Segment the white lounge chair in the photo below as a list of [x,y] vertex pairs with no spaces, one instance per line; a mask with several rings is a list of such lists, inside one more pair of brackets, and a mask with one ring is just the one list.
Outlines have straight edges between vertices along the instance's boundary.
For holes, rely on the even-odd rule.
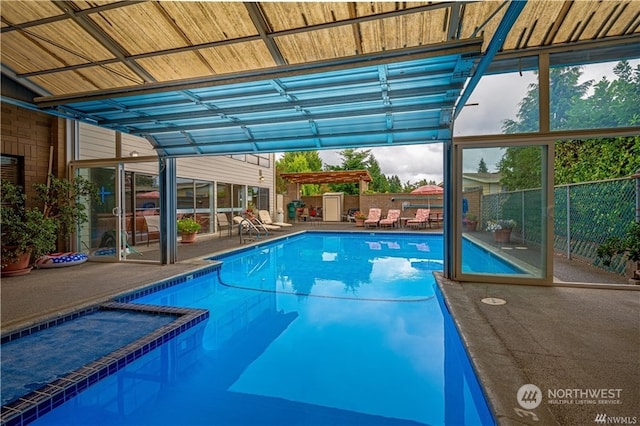
[[269,213],[267,210],[259,210],[258,212],[258,216],[261,222],[266,225],[272,225],[282,227],[287,227],[292,226],[294,225],[288,223],[282,222],[273,222]]

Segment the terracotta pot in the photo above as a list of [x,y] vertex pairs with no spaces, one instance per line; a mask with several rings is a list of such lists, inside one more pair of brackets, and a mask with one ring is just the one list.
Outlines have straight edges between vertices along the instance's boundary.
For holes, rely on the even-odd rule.
[[181,242],[184,243],[191,243],[195,241],[197,233],[182,233],[181,235],[182,237]]
[[364,227],[364,219],[356,219],[358,218],[355,219],[356,227]]
[[26,274],[30,272],[32,268],[28,266],[29,264],[31,253],[27,252],[22,254],[21,254],[16,262],[10,263],[5,267],[2,267],[0,273],[2,277],[7,277]]
[[503,229],[499,230],[495,230],[493,235],[494,237],[494,241],[496,242],[505,243],[509,243],[510,241],[510,237],[512,230],[510,229]]
[[465,225],[466,231],[471,232],[476,231],[477,227],[477,221],[475,221],[467,220]]

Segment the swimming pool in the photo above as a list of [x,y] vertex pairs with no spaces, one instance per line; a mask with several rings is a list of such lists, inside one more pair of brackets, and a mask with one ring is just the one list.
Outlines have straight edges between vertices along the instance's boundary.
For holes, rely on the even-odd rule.
[[442,236],[428,235],[307,233],[220,257],[223,266],[208,274],[188,276],[184,283],[131,300],[135,303],[208,309],[210,317],[36,420],[34,424],[361,424],[494,424],[483,395],[431,272],[442,268]]

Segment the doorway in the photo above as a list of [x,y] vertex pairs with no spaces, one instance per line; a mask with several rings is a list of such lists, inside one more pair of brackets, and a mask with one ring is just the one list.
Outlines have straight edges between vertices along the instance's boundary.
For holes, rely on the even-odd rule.
[[98,189],[98,200],[86,200],[89,220],[79,228],[74,242],[76,250],[87,252],[91,261],[106,262],[124,262],[129,261],[160,262],[160,228],[148,225],[159,221],[147,221],[147,214],[158,218],[161,211],[158,183],[158,161],[143,162],[103,161],[78,161],[71,164],[71,175],[75,177],[80,176],[93,183]]

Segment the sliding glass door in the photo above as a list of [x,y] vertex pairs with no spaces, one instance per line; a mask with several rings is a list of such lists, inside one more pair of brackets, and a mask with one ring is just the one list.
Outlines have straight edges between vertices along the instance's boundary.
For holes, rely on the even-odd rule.
[[158,221],[147,220],[149,216],[158,217],[160,210],[157,177],[157,162],[134,163],[116,162],[78,161],[71,164],[72,176],[80,176],[92,182],[98,189],[98,200],[86,200],[89,220],[79,228],[76,234],[75,249],[87,253],[91,261],[110,262],[129,261],[130,260],[160,262],[159,233]]

